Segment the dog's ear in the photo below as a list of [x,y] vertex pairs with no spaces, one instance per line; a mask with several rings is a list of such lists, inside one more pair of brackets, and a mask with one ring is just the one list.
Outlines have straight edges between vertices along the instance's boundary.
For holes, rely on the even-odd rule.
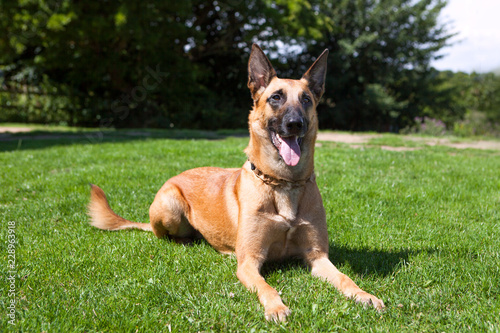
[[276,73],[270,62],[259,46],[257,44],[253,44],[248,64],[248,74],[249,72],[248,86],[254,99],[255,100],[260,89],[265,88],[276,75]]
[[315,96],[314,96],[318,102],[324,92],[325,86],[325,80],[327,69],[327,59],[329,51],[326,48],[322,53],[311,66],[303,76],[302,78],[308,81],[309,87],[311,91]]

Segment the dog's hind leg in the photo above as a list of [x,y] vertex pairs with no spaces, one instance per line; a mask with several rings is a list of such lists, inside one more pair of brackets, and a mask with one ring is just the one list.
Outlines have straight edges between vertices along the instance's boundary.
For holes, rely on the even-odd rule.
[[178,187],[176,185],[167,183],[159,190],[150,208],[150,222],[153,231],[158,238],[169,237],[180,242],[185,242],[186,240],[197,236],[197,232],[190,224],[187,218],[187,215],[189,211],[189,206]]

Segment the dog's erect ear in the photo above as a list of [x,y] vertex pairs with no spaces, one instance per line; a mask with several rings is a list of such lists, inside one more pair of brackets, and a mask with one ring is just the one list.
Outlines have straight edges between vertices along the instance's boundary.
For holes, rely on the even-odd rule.
[[308,81],[310,89],[314,96],[318,102],[324,92],[325,86],[325,80],[327,69],[327,59],[329,51],[325,49],[303,76],[302,78]]
[[248,74],[249,72],[248,86],[254,99],[256,99],[256,95],[261,88],[265,88],[276,75],[276,73],[268,59],[261,49],[257,44],[253,44],[248,64]]

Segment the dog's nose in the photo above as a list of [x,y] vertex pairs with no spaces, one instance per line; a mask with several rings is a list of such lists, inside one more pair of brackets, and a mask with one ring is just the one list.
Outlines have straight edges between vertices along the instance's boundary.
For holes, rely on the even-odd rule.
[[300,117],[295,117],[288,120],[286,123],[287,130],[292,132],[295,131],[301,131],[304,125],[304,122],[302,118]]
[[304,117],[302,111],[296,108],[289,108],[283,118],[281,124],[283,133],[289,136],[293,135],[298,136],[302,136],[307,130],[307,125],[308,127],[307,121]]

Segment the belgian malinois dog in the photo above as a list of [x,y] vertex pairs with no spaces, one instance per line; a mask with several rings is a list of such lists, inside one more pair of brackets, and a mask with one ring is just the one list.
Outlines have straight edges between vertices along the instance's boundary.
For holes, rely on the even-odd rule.
[[314,174],[314,152],[318,126],[316,107],[323,93],[327,64],[328,49],[321,54],[300,80],[280,79],[266,56],[257,45],[253,45],[248,65],[249,78],[248,84],[253,100],[253,108],[249,115],[250,142],[245,151],[248,159],[240,169],[226,169],[207,167],[188,170],[168,180],[158,192],[150,208],[150,223],[131,222],[115,214],[108,204],[105,194],[99,187],[92,185],[89,212],[92,226],[107,230],[117,230],[135,228],[153,232],[159,238],[185,239],[201,234],[203,238],[221,253],[235,253],[237,260],[237,277],[249,290],[255,291],[265,310],[265,319],[283,322],[290,313],[289,309],[282,301],[277,291],[269,285],[261,275],[260,270],[264,262],[295,256],[302,257],[311,268],[312,275],[323,279],[334,285],[344,295],[380,310],[384,308],[384,303],[376,297],[362,290],[348,277],[339,271],[330,261],[328,255],[329,245],[325,212]]

